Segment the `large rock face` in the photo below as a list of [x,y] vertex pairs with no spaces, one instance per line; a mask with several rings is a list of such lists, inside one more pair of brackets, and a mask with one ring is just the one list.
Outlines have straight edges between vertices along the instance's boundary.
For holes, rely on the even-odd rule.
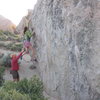
[[34,27],[36,33],[37,43],[37,53],[39,65],[38,70],[39,68],[40,75],[42,80],[43,80],[46,92],[50,95],[54,97],[58,100],[100,100],[100,0],[38,0],[38,2],[36,6],[35,7],[34,12],[32,18],[32,26],[30,27]]
[[8,19],[0,15],[0,30],[7,31],[14,33],[15,28],[16,28],[15,24],[14,24]]

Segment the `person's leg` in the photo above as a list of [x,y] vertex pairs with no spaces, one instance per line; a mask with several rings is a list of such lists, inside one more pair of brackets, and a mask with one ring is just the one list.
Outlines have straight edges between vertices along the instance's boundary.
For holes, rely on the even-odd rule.
[[17,70],[17,83],[20,79],[19,78],[19,74]]
[[25,43],[25,47],[27,47],[26,52],[26,53],[29,52],[30,49],[32,53],[32,60],[37,61],[35,55],[36,51],[35,53],[35,49],[31,46],[33,45],[28,41]]
[[13,82],[18,82],[19,80],[19,76],[18,72],[14,70],[13,72],[12,70]]
[[32,52],[32,58],[35,58],[35,50],[30,44],[29,48]]
[[28,47],[29,49],[30,42],[26,41],[25,41],[23,45],[24,50],[25,48],[25,53],[23,55],[29,52]]
[[28,47],[29,49],[28,45],[25,49],[26,52],[24,53],[29,53]]
[[15,75],[15,71],[11,70],[11,73],[13,78],[13,82],[17,81],[16,80]]
[[35,61],[37,62],[37,60],[35,56],[36,54],[35,50],[31,45],[29,48],[32,52],[32,59],[30,60]]

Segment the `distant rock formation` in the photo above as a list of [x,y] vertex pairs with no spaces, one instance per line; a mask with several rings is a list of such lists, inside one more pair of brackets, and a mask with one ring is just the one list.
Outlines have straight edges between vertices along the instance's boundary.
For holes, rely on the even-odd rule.
[[16,25],[12,23],[9,19],[6,18],[1,15],[0,16],[0,30],[7,31],[14,33],[16,26]]
[[22,18],[22,19],[16,28],[16,32],[19,34],[22,34],[23,32],[24,27],[27,26],[28,28],[29,22],[30,22],[33,11],[30,9],[28,10],[28,14]]

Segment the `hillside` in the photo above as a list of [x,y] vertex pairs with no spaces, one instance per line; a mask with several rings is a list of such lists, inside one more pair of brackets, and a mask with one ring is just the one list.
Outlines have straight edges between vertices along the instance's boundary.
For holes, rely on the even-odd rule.
[[10,20],[6,18],[1,15],[0,16],[0,30],[12,32],[13,33],[16,27],[15,24],[13,24]]

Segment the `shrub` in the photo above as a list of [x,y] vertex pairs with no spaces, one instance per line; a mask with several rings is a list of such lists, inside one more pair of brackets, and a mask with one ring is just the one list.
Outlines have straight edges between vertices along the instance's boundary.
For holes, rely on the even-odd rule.
[[8,53],[8,54],[3,56],[2,61],[2,66],[10,68],[11,66],[11,60],[10,53]]
[[3,84],[2,89],[6,91],[7,92],[9,92],[9,90],[15,90],[19,92],[20,94],[25,95],[23,94],[30,95],[28,96],[32,99],[30,100],[46,100],[43,95],[42,92],[43,94],[43,85],[41,81],[39,80],[40,79],[35,76],[29,80],[25,79],[22,80],[17,83],[11,82],[10,81],[6,82]]
[[4,81],[3,77],[5,69],[4,67],[0,67],[0,85],[1,87]]
[[2,36],[0,36],[0,41],[2,41],[6,40],[6,37]]
[[5,81],[5,82],[2,87],[4,90],[8,92],[9,90],[13,90],[17,88],[17,83],[15,83],[11,81]]
[[[21,91],[19,92],[24,93],[29,94],[29,95],[32,99],[33,100],[34,100],[34,98],[36,98],[36,97],[39,98],[43,98],[42,91],[43,93],[43,85],[41,81],[39,80],[40,79],[35,76],[29,80],[25,79],[21,81],[17,84],[19,86],[17,87],[18,91]],[[36,99],[35,99],[36,100],[38,99]]]
[[5,49],[6,45],[4,43],[0,43],[0,47],[4,47]]
[[6,91],[3,89],[1,89],[0,92],[0,100],[31,100],[29,96],[25,94],[22,94],[15,90],[12,90]]
[[7,49],[11,50],[12,51],[21,51],[22,47],[22,44],[21,43],[17,44],[19,43],[14,44],[16,43],[11,43],[7,45],[6,48]]
[[0,57],[1,59],[4,55],[4,53],[0,53]]
[[8,41],[14,40],[17,41],[21,41],[21,38],[17,35],[8,31],[4,31],[0,30],[0,40],[5,41],[5,40]]
[[8,37],[5,33],[4,35],[4,31],[0,30],[0,40],[3,40],[1,41],[6,40],[7,40],[7,36]]
[[11,48],[11,50],[16,51],[21,51],[22,47],[22,44],[13,44]]
[[0,42],[0,47],[2,47],[9,50],[14,51],[21,51],[22,47],[23,47],[22,43],[13,43],[15,42],[7,44],[1,43]]

